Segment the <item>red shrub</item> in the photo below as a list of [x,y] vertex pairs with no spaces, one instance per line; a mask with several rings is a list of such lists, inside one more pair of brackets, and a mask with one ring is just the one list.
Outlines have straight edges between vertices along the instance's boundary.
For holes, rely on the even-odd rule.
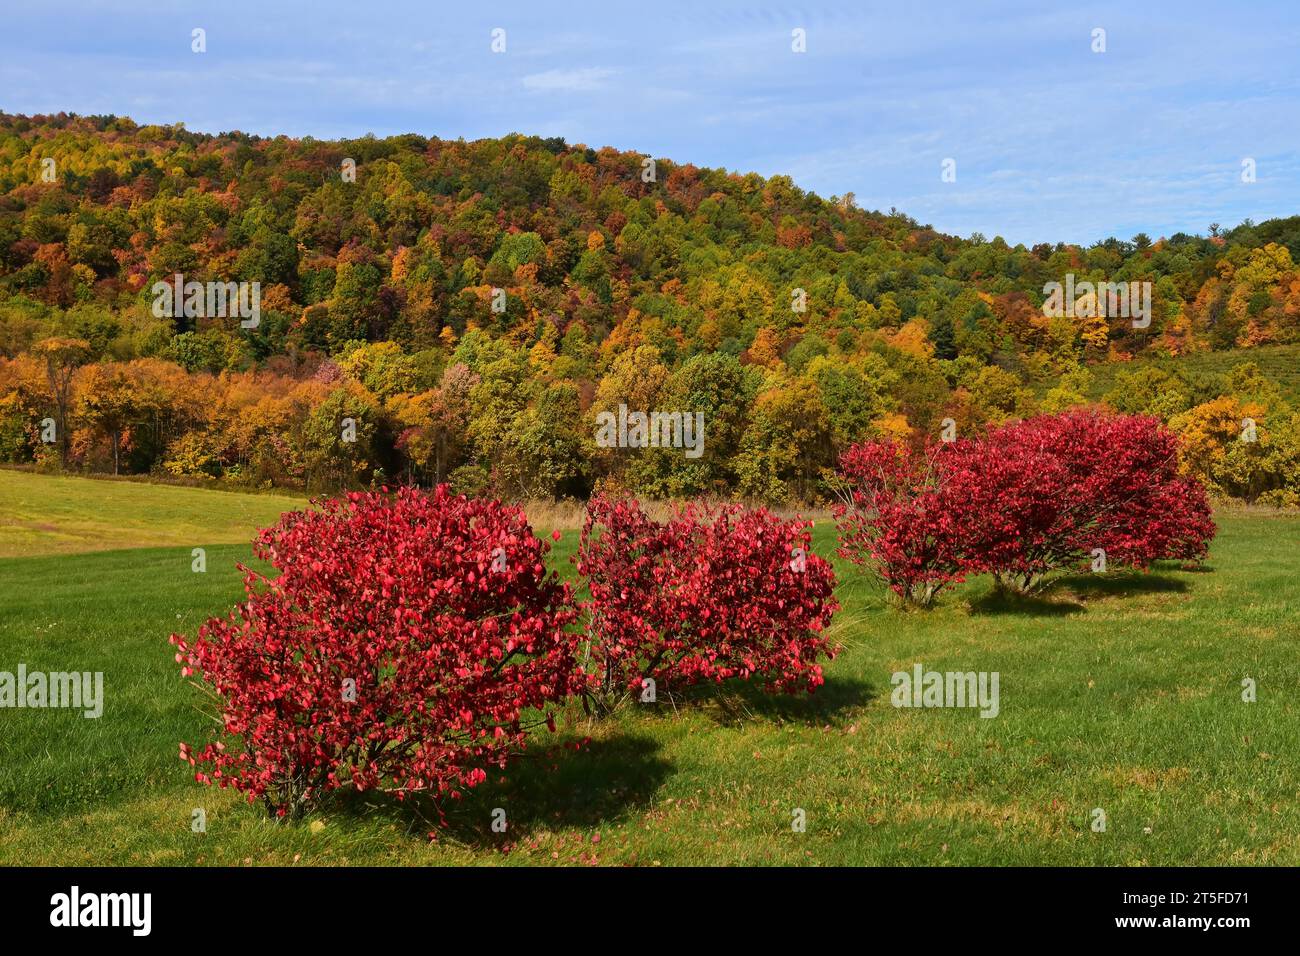
[[598,498],[589,503],[577,565],[590,584],[590,634],[607,690],[641,687],[644,678],[653,678],[657,688],[759,676],[770,690],[811,691],[824,682],[818,656],[835,654],[822,632],[838,605],[833,596],[835,577],[829,563],[811,553],[810,522],[783,521],[763,509],[751,510],[735,505],[710,510],[688,505],[663,525],[648,518],[635,501]]
[[945,489],[940,464],[944,446],[931,446],[922,450],[888,441],[875,441],[850,447],[840,458],[841,476],[848,482],[844,500],[835,508],[842,557],[869,567],[905,602],[928,606],[945,586],[963,580],[954,512],[945,502]]
[[1085,564],[1098,548],[1108,564],[1144,567],[1161,558],[1198,559],[1204,557],[1215,531],[1205,493],[1199,483],[1177,475],[1177,437],[1153,418],[1074,412],[1034,418],[993,429],[981,440],[957,443],[945,458],[948,499],[961,524],[963,565],[969,571],[991,571],[1002,585],[1027,591],[1053,569]]
[[429,494],[407,489],[395,494],[364,493],[318,503],[318,510],[290,513],[256,539],[255,553],[281,570],[274,580],[244,568],[247,599],[225,619],[209,619],[193,642],[173,634],[183,675],[200,674],[217,694],[225,736],[195,752],[182,743],[181,756],[197,767],[200,782],[235,787],[279,815],[298,812],[323,792],[344,787],[456,795],[486,778],[484,766],[500,766],[526,739],[525,715],[583,689],[586,680],[574,663],[578,635],[565,630],[575,617],[569,589],[543,570],[546,546],[533,535],[520,508],[451,495],[444,486]]
[[1086,562],[1100,548],[1108,564],[1143,567],[1158,559],[1203,559],[1215,531],[1204,489],[1195,481],[1178,477],[1176,437],[1153,418],[1074,412],[1025,420],[995,428],[982,437],[933,446],[921,454],[883,441],[854,446],[841,457],[841,473],[848,485],[847,501],[837,509],[842,554],[860,563],[870,563],[895,592],[913,603],[928,604],[942,587],[968,573],[991,572],[1000,585],[1024,591],[1036,586],[1049,571]]

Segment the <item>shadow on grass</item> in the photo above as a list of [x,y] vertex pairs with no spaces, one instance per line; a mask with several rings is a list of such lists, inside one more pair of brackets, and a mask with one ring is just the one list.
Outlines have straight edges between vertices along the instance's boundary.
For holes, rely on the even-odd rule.
[[970,603],[971,613],[994,615],[1004,614],[1055,617],[1086,613],[1086,607],[1079,601],[1091,598],[1126,597],[1144,594],[1181,593],[1188,591],[1187,582],[1164,574],[1123,571],[1104,574],[1072,574],[1051,578],[1038,590],[1028,595],[994,589]]
[[675,695],[663,695],[656,706],[659,715],[672,718],[675,708],[696,710],[723,725],[736,725],[754,719],[782,722],[796,722],[814,726],[824,726],[840,715],[867,703],[877,694],[869,683],[853,678],[829,676],[815,693],[784,694],[767,692],[760,681],[732,680],[720,686],[704,685],[695,686]]
[[[425,838],[432,831],[440,838],[476,849],[488,849],[519,840],[538,828],[593,828],[647,806],[674,767],[658,755],[660,745],[650,738],[636,735],[620,735],[607,740],[591,741],[575,748],[574,743],[530,748],[501,770],[490,770],[488,780],[464,795],[464,800],[444,800],[445,825],[440,824],[438,811],[428,798],[400,801],[391,798],[351,794],[340,798],[332,810],[357,819],[379,813],[405,829],[412,838]],[[493,812],[498,808],[505,810],[508,832],[492,832]]]
[[1051,580],[1044,589],[1045,593],[1068,592],[1081,598],[1096,597],[1121,597],[1143,594],[1180,593],[1188,591],[1188,584],[1180,579],[1157,573],[1119,572],[1104,574],[1082,574],[1065,576]]
[[970,602],[971,613],[979,615],[1011,615],[1053,617],[1060,617],[1083,613],[1085,609],[1082,604],[1072,601],[1057,601],[1049,600],[1040,593],[1025,595],[994,589],[983,596]]

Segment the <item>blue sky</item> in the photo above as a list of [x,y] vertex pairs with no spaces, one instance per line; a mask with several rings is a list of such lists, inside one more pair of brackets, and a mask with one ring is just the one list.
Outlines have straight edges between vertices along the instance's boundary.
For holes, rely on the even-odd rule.
[[[865,208],[897,208],[946,232],[1032,243],[1205,231],[1206,225],[1300,213],[1300,3],[1084,3],[866,2],[784,4],[754,2],[411,2],[168,2],[164,0],[43,1],[8,5],[0,20],[0,108],[10,112],[118,113],[143,122],[184,122],[189,129],[333,137],[408,132],[468,139],[516,131],[630,149],[706,166],[792,176],[799,185],[827,196],[852,191]],[[206,29],[207,53],[191,53],[191,29]],[[806,30],[807,53],[791,53],[791,30]],[[490,52],[494,27],[506,29],[506,53]],[[940,182],[943,159],[956,160],[957,182]],[[1241,182],[1242,159],[1255,159],[1257,182]],[[1106,30],[1106,53],[1092,53],[1092,30]]]

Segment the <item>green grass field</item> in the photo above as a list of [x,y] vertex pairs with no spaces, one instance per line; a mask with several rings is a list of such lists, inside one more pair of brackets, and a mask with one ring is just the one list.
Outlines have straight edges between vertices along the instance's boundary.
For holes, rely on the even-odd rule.
[[152,546],[248,542],[253,528],[274,523],[282,512],[303,507],[304,499],[279,495],[262,495],[148,484],[133,481],[49,476],[0,469],[0,557],[40,554],[64,554]]
[[[1156,367],[1168,372],[1181,371],[1189,375],[1226,375],[1238,366],[1248,363],[1256,364],[1268,379],[1277,384],[1286,400],[1293,406],[1300,406],[1300,345],[1280,345],[1195,353],[1173,358],[1154,359],[1144,358],[1125,363],[1115,362],[1100,363],[1089,367],[1092,378],[1086,397],[1099,401],[1115,387],[1116,379],[1120,373],[1133,372],[1146,367]],[[1042,384],[1039,390],[1040,397],[1056,383],[1056,379]]]
[[[235,562],[246,559],[253,525],[275,519],[285,501],[185,489],[0,474],[0,634],[0,669],[104,671],[106,706],[98,721],[64,710],[0,710],[0,864],[1099,864],[1300,864],[1300,690],[1296,610],[1300,605],[1300,520],[1293,516],[1225,515],[1207,569],[1061,579],[1040,601],[1010,605],[994,602],[983,579],[964,585],[931,613],[901,613],[863,579],[841,566],[841,611],[833,630],[845,650],[827,669],[827,685],[813,698],[773,698],[745,685],[659,705],[633,705],[604,722],[587,722],[575,708],[555,736],[542,732],[524,758],[450,809],[450,825],[431,843],[428,822],[412,807],[359,799],[339,802],[297,824],[274,824],[229,793],[199,786],[176,756],[178,742],[204,738],[203,698],[180,677],[166,637],[227,609],[242,593]],[[1000,715],[984,720],[973,710],[893,708],[889,675],[921,662],[927,669],[1000,672]],[[552,554],[566,575],[577,534],[568,532]],[[507,811],[509,834],[492,834],[489,823],[496,806]],[[207,573],[192,573],[190,548],[207,547]],[[818,552],[833,551],[833,527],[817,527]],[[1244,676],[1258,682],[1257,703],[1240,699]],[[207,812],[207,833],[190,832],[193,808]],[[1094,807],[1107,814],[1104,834],[1089,829]],[[806,833],[791,831],[794,809],[806,811]]]

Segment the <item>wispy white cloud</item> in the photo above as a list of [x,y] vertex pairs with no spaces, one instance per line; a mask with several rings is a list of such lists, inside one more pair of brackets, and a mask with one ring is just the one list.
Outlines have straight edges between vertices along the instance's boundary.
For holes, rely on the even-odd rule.
[[587,92],[601,89],[605,84],[605,80],[614,75],[615,71],[611,69],[595,67],[572,69],[554,69],[524,76],[521,81],[524,88],[536,92]]

